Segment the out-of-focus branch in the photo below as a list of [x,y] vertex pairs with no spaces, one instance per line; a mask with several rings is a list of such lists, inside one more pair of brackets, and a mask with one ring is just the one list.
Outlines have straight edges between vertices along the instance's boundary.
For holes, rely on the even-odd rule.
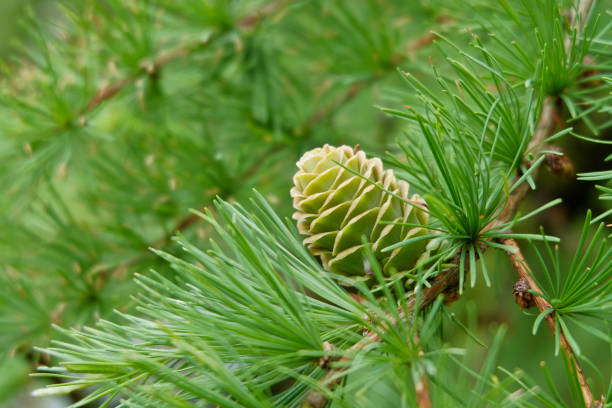
[[[112,98],[127,86],[135,81],[144,74],[151,75],[157,72],[163,67],[169,63],[182,57],[187,56],[212,44],[221,35],[212,35],[205,40],[196,42],[185,46],[181,46],[162,55],[152,61],[141,64],[140,70],[122,79],[111,85],[100,88],[84,107],[80,110],[79,117],[91,111],[104,102]],[[270,3],[255,13],[241,19],[237,22],[237,26],[243,28],[250,28],[255,26],[264,18],[272,14],[278,10],[291,0],[278,0]]]
[[[561,326],[559,328],[560,345],[564,352],[570,366],[573,370],[579,382],[582,393],[586,406],[590,408],[593,404],[593,396],[585,378],[581,367],[571,346],[568,342]],[[520,278],[525,280],[533,291],[541,293],[541,290],[533,279],[531,270],[522,254],[516,241],[512,238],[502,240],[502,243],[512,249],[512,251],[508,250],[507,253],[511,261],[513,266]],[[539,311],[543,312],[553,307],[543,297],[535,295],[533,299]],[[544,317],[554,337],[556,329],[555,318],[554,313],[549,313]]]
[[305,122],[305,126],[307,129],[311,128],[321,122],[325,118],[330,116],[340,108],[354,99],[367,84],[370,80],[363,80],[355,83],[340,97],[331,102],[329,105],[317,111]]
[[[432,44],[438,37],[435,33],[429,32],[417,38],[408,45],[407,50],[410,57],[413,60],[416,56],[418,51]],[[450,25],[456,22],[455,18],[448,16],[442,16],[437,19],[437,23],[446,26]]]

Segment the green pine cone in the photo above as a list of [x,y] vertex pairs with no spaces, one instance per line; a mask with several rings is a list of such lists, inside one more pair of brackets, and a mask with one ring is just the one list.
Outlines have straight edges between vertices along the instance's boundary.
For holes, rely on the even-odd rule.
[[[395,243],[427,233],[428,214],[418,207],[425,207],[425,202],[416,194],[408,198],[409,187],[406,182],[395,178],[392,170],[384,171],[379,158],[367,159],[365,153],[346,146],[335,147],[326,145],[306,152],[297,163],[299,169],[293,178],[294,186],[291,190],[298,230],[304,237],[303,242],[313,254],[319,256],[325,268],[333,272],[349,276],[365,276],[368,271],[362,240],[362,235],[371,243],[373,253],[387,275],[393,270],[401,272],[411,269],[424,252],[428,241],[424,239],[386,253],[381,250]],[[374,183],[415,204],[409,204],[378,188]],[[416,224],[424,227],[401,225],[396,223]],[[361,177],[348,171],[344,167],[360,173]]]

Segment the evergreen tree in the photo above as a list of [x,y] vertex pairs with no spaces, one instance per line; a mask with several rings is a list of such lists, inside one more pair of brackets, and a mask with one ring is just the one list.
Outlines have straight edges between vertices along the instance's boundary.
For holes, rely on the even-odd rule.
[[[169,407],[486,407],[612,407],[612,380],[607,370],[612,349],[612,248],[609,229],[612,171],[604,167],[609,162],[612,49],[612,14],[603,0],[459,0],[338,0],[63,0],[40,4],[22,20],[24,34],[2,66],[0,117],[0,224],[0,401],[8,401],[31,381],[49,381],[33,395],[69,394],[74,406]],[[562,201],[544,187],[556,176],[601,195],[595,209],[575,214],[583,227],[539,225]],[[572,158],[593,145],[606,163],[588,158],[574,178]]]

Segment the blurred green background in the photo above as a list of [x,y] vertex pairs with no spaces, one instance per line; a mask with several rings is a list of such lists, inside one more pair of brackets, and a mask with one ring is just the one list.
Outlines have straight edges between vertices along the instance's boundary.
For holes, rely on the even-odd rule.
[[[57,104],[66,107],[67,117],[30,114],[20,124],[13,116],[15,106],[5,106],[0,113],[0,154],[3,160],[0,238],[0,272],[14,284],[17,274],[37,283],[30,288],[46,318],[20,326],[28,312],[6,300],[24,287],[6,285],[0,303],[0,356],[6,356],[0,371],[0,405],[8,407],[65,406],[69,398],[34,400],[26,395],[41,383],[26,376],[32,366],[44,362],[31,346],[48,344],[52,323],[71,325],[89,324],[98,316],[108,317],[113,308],[129,307],[128,296],[134,293],[130,275],[165,266],[145,250],[150,246],[176,251],[168,237],[178,228],[204,245],[209,232],[188,216],[188,209],[207,205],[216,194],[239,202],[247,199],[253,186],[264,193],[282,216],[292,213],[289,191],[295,160],[306,150],[323,143],[360,145],[371,155],[398,151],[394,141],[402,136],[403,123],[380,112],[377,106],[398,106],[415,103],[395,68],[399,66],[427,80],[430,59],[443,66],[441,54],[431,41],[430,29],[444,32],[460,45],[468,41],[464,28],[471,19],[471,11],[444,7],[446,2],[365,1],[358,6],[343,1],[329,8],[298,2],[274,14],[264,24],[239,28],[216,48],[203,47],[148,73],[146,65],[165,55],[156,48],[171,50],[196,38],[206,38],[229,21],[237,24],[232,13],[244,14],[275,2],[251,2],[250,11],[217,2],[160,2],[159,19],[148,22],[137,12],[140,2],[96,2],[67,2],[65,10],[52,0],[0,1],[0,57],[6,69],[0,75],[5,94],[21,93],[35,106],[57,96]],[[450,308],[486,345],[499,324],[509,327],[498,364],[511,370],[520,369],[544,383],[539,362],[546,361],[558,382],[563,382],[561,357],[554,357],[551,334],[544,329],[531,336],[532,317],[518,309],[511,294],[515,276],[505,256],[489,250],[493,287],[480,283]],[[600,214],[604,209],[591,183],[558,178],[545,171],[540,175],[538,187],[521,205],[525,212],[558,196],[564,203],[522,226],[520,232],[536,232],[542,224],[548,233],[565,238],[563,255],[570,259],[587,208]],[[35,87],[48,80],[24,54],[37,54],[42,42],[30,33],[32,20],[23,20],[30,8],[41,32],[51,31],[66,43],[50,38],[52,63],[65,87],[60,94],[39,92]],[[604,169],[605,149],[576,139],[565,139],[560,143],[574,163],[576,172]],[[577,339],[587,356],[596,356],[595,366],[604,370],[601,377],[586,365],[596,395],[605,391],[611,356],[605,344],[585,334]],[[444,331],[448,343],[466,347],[476,369],[486,351],[449,323]],[[116,95],[87,112],[78,112],[100,89],[138,75]],[[337,5],[353,8],[349,14],[360,22],[358,30]],[[207,10],[203,3],[228,12],[226,17]],[[45,153],[28,162],[28,149]],[[64,314],[61,320],[49,318],[49,310]],[[50,135],[43,130],[56,126],[59,131]],[[110,278],[100,279],[100,271],[109,272]],[[95,10],[95,18],[81,17]],[[70,281],[92,272],[77,283]]]

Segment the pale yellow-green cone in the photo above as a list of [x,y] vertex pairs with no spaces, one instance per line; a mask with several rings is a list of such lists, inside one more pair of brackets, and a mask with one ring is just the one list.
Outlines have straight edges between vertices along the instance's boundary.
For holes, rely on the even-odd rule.
[[[377,158],[367,159],[365,153],[346,146],[336,147],[325,145],[305,153],[297,163],[299,169],[293,178],[294,186],[291,190],[295,212],[292,217],[297,220],[297,228],[304,238],[303,242],[313,254],[319,256],[325,268],[333,272],[349,276],[365,275],[368,271],[362,240],[363,235],[372,245],[373,253],[387,275],[393,270],[401,272],[411,269],[423,253],[428,241],[424,240],[400,247],[390,252],[381,252],[385,247],[427,233],[428,214],[419,207],[425,207],[425,202],[416,194],[408,198],[409,185],[404,181],[397,180],[391,170],[384,171],[381,160]],[[407,203],[380,189],[373,182],[411,202]],[[400,225],[396,223],[418,224],[424,227]],[[360,173],[361,177],[348,171],[344,167]]]

